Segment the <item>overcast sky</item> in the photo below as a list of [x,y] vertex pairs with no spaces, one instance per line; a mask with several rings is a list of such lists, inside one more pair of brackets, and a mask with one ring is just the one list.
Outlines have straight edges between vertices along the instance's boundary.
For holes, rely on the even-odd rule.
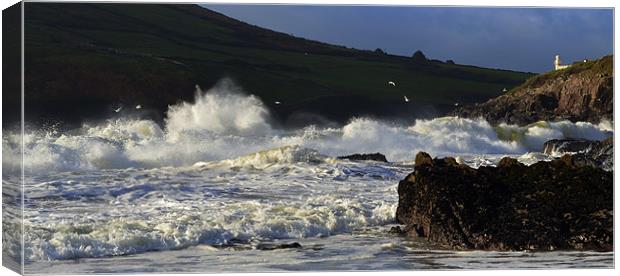
[[273,5],[210,5],[203,6],[248,23],[310,39],[361,49],[381,48],[391,54],[410,56],[415,50],[420,49],[430,58],[443,60],[452,59],[458,63],[497,68],[536,72],[544,72],[552,69],[554,54],[560,54],[563,61],[570,62],[585,58],[592,59],[611,54],[613,50],[613,9],[491,8],[363,6],[295,6]]

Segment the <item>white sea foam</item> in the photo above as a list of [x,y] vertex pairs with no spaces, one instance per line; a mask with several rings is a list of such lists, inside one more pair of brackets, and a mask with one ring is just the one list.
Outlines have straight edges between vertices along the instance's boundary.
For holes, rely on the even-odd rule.
[[[233,239],[242,241],[313,237],[330,235],[347,232],[360,227],[388,222],[392,221],[392,207],[366,207],[356,199],[345,200],[327,196],[310,198],[302,204],[267,204],[256,201],[247,201],[239,203],[227,204],[219,208],[217,214],[197,215],[183,215],[176,213],[167,214],[157,218],[131,219],[116,219],[102,223],[90,223],[68,222],[61,224],[39,225],[37,229],[30,229],[27,242],[32,245],[29,256],[30,260],[53,259],[67,259],[83,257],[95,257],[132,254],[153,250],[166,250],[183,248],[188,246],[202,244],[220,245],[229,243]],[[45,236],[52,235],[47,239],[40,239],[39,235]]]
[[[200,244],[223,245],[240,242],[250,244],[266,240],[330,236],[359,229],[393,222],[397,199],[396,180],[402,176],[386,169],[383,173],[368,163],[369,170],[349,162],[311,164],[298,160],[285,158],[278,168],[235,170],[213,167],[207,170],[171,169],[104,171],[97,175],[63,175],[63,180],[28,185],[28,196],[33,205],[26,213],[26,259],[31,260],[50,260],[123,255],[155,250],[172,250]],[[81,198],[88,198],[89,205],[78,204]],[[54,202],[53,212],[48,212],[49,201]],[[356,180],[344,182],[348,174]]]
[[[501,124],[494,127],[484,120],[449,117],[415,121],[412,125],[403,125],[367,118],[354,118],[340,128],[323,128],[312,125],[296,130],[274,129],[269,123],[269,112],[257,97],[244,95],[241,89],[229,81],[223,81],[207,92],[197,89],[195,103],[183,103],[170,107],[163,129],[151,120],[117,119],[93,125],[84,125],[81,130],[73,134],[60,134],[55,131],[29,131],[25,137],[25,160],[26,170],[31,173],[54,171],[138,167],[189,166],[195,163],[226,160],[266,150],[288,146],[295,146],[316,150],[319,154],[333,157],[355,153],[382,152],[391,161],[410,161],[418,151],[425,151],[435,156],[458,155],[519,154],[541,151],[543,143],[551,139],[576,138],[600,140],[613,135],[612,123],[605,121],[597,125],[584,122],[540,122],[524,126]],[[4,169],[18,169],[20,162],[19,136],[12,133],[5,133],[3,139]]]

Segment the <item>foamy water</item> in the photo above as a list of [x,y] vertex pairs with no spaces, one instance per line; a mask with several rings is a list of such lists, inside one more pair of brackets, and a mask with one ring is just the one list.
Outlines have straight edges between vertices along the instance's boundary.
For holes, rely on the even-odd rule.
[[[393,254],[418,250],[407,241],[386,235],[386,227],[393,223],[398,197],[396,189],[398,181],[412,171],[412,160],[417,151],[425,151],[434,156],[455,156],[459,162],[475,167],[496,164],[501,157],[510,155],[527,164],[551,158],[539,152],[545,140],[565,138],[605,139],[614,133],[610,123],[540,122],[525,126],[506,125],[492,126],[486,121],[449,117],[415,121],[412,125],[400,125],[368,118],[353,118],[343,127],[331,128],[311,125],[300,129],[279,129],[271,125],[268,109],[257,97],[244,95],[239,87],[225,81],[205,93],[198,88],[196,102],[170,106],[164,127],[149,120],[114,118],[67,133],[50,130],[28,130],[24,138],[25,188],[25,259],[37,268],[42,261],[52,266],[71,266],[61,260],[135,255],[153,251],[171,252],[164,259],[182,252],[205,252],[195,249],[202,246],[243,249],[237,257],[250,259],[259,244],[280,241],[298,241],[305,248],[326,239],[342,242],[342,247],[331,245],[330,250],[346,255],[348,248],[359,248],[374,241],[373,248]],[[8,183],[18,181],[12,175],[20,166],[20,136],[13,133],[3,133],[3,176]],[[344,161],[334,158],[341,155],[375,152],[385,153],[390,163]],[[8,238],[4,243],[5,252],[19,250]],[[337,255],[319,257],[326,265],[337,259]],[[5,229],[17,228],[15,220],[3,221]],[[11,194],[5,194],[3,204],[11,200]],[[75,266],[76,271],[88,271],[82,266]],[[210,271],[206,263],[200,271]],[[391,239],[397,239],[396,245],[389,245]],[[362,270],[367,260],[358,264]]]

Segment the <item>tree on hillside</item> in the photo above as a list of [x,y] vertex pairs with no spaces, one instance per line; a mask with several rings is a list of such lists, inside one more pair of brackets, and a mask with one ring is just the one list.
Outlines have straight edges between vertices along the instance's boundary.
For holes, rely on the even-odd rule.
[[446,63],[450,64],[454,64],[456,63],[452,60],[447,60]]
[[380,54],[387,54],[380,48],[378,48],[374,50],[375,53]]
[[418,50],[413,54],[412,59],[416,61],[427,61],[427,59],[426,57],[421,50]]

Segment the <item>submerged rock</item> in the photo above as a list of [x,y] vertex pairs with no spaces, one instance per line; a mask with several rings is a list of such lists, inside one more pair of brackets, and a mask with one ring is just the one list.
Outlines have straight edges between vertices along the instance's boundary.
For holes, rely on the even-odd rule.
[[503,158],[497,167],[482,167],[475,169],[453,162],[448,158],[431,160],[427,153],[417,153],[415,171],[400,182],[398,187],[399,203],[396,214],[398,222],[405,225],[403,232],[410,236],[422,237],[439,245],[455,249],[512,250],[586,250],[613,251],[613,173],[589,166],[580,166],[570,155],[548,162],[538,162],[528,167],[511,158]]
[[388,162],[384,154],[378,153],[373,153],[371,154],[356,154],[344,156],[336,157],[339,159],[345,159],[357,161],[362,161],[366,160],[382,162]]
[[613,136],[607,139],[602,141],[581,140],[563,139],[556,139],[548,141],[544,145],[543,152],[546,154],[555,155],[568,153],[573,154],[572,158],[576,162],[582,165],[587,165],[602,168],[609,171],[613,170]]
[[270,250],[283,249],[298,248],[302,248],[301,243],[300,245],[297,241],[292,243],[275,244],[271,243],[262,243],[257,245],[256,248],[258,250],[265,250],[269,251]]

